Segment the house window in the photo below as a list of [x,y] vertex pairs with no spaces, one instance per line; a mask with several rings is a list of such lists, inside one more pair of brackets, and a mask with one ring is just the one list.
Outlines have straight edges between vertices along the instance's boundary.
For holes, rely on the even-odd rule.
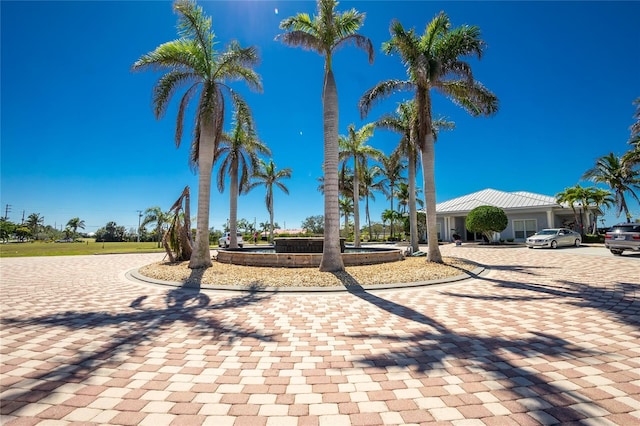
[[532,235],[537,231],[537,220],[533,219],[526,219],[522,220],[514,220],[513,223],[514,235],[515,239],[523,240]]

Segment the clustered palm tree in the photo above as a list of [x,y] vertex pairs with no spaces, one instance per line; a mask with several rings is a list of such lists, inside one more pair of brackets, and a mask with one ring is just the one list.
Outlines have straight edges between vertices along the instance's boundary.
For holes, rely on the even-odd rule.
[[597,184],[603,184],[609,187],[612,193],[601,189],[591,200],[593,204],[609,206],[613,204],[616,208],[616,215],[624,214],[627,221],[631,221],[632,216],[627,203],[626,194],[630,195],[640,203],[640,198],[636,191],[640,191],[640,97],[632,101],[636,108],[634,115],[635,121],[630,128],[631,133],[628,142],[631,148],[621,156],[617,156],[612,152],[597,159],[595,165],[583,174],[582,179],[591,181]]
[[231,133],[224,133],[220,144],[215,154],[215,158],[221,161],[217,177],[217,185],[220,192],[224,191],[226,178],[229,177],[230,183],[230,201],[229,216],[230,248],[237,248],[237,203],[239,195],[247,192],[250,188],[250,179],[257,169],[260,154],[270,154],[269,148],[257,138],[250,111],[246,108],[239,108],[235,114],[234,127]]
[[266,190],[265,202],[269,215],[269,224],[260,224],[263,229],[268,225],[269,235],[269,242],[273,244],[274,218],[274,202],[273,191],[274,185],[286,194],[289,194],[288,189],[281,180],[291,178],[292,171],[289,167],[279,171],[271,158],[268,163],[264,160],[260,158],[259,167],[253,174],[254,181],[249,184],[247,191],[259,186],[265,186]]
[[360,227],[359,214],[360,184],[363,175],[368,168],[368,159],[376,159],[382,156],[382,152],[366,144],[367,140],[373,136],[374,127],[373,123],[369,123],[356,131],[354,123],[348,126],[348,134],[339,136],[339,157],[343,162],[343,170],[346,169],[348,160],[352,160],[353,164],[353,208],[355,241],[355,247],[360,247]]
[[[382,213],[382,223],[390,222],[392,235],[400,213],[394,210],[395,198],[403,211],[409,210],[409,224],[412,248],[417,251],[417,201],[416,168],[420,163],[422,170],[428,241],[428,261],[443,262],[437,243],[437,228],[435,207],[434,146],[439,130],[453,128],[453,123],[433,118],[432,91],[443,95],[474,116],[495,114],[498,109],[498,98],[474,78],[468,57],[481,59],[485,45],[476,26],[453,27],[445,12],[437,13],[421,35],[394,20],[390,26],[390,39],[382,44],[383,53],[398,56],[406,70],[406,80],[391,79],[380,82],[364,93],[359,102],[360,115],[367,116],[374,104],[400,91],[412,91],[414,99],[399,105],[397,110],[357,130],[355,124],[348,125],[346,136],[338,136],[338,97],[332,62],[335,51],[346,45],[353,45],[367,53],[369,62],[373,62],[373,45],[368,38],[358,33],[366,15],[354,9],[339,13],[337,0],[317,0],[316,15],[301,13],[281,21],[280,28],[285,31],[276,38],[289,46],[315,51],[324,58],[323,110],[324,144],[323,176],[320,180],[324,198],[325,241],[320,271],[339,271],[344,269],[340,249],[340,212],[344,213],[346,230],[353,212],[356,247],[361,242],[359,203],[364,196],[370,236],[369,198],[373,198],[373,189],[382,191],[390,201],[391,208]],[[262,90],[260,78],[254,69],[259,59],[255,47],[243,48],[233,40],[224,51],[217,51],[210,19],[193,0],[176,0],[173,7],[178,16],[178,39],[162,44],[133,63],[133,70],[151,69],[165,71],[154,86],[152,103],[157,118],[163,118],[174,95],[183,89],[177,112],[175,139],[177,147],[181,143],[186,109],[197,98],[190,158],[192,166],[199,172],[197,229],[195,246],[188,266],[195,268],[211,266],[208,225],[211,178],[214,164],[219,160],[217,186],[222,192],[228,178],[230,186],[230,225],[232,248],[236,243],[237,197],[262,184],[266,190],[265,203],[270,216],[268,227],[272,241],[274,228],[273,185],[288,195],[288,190],[281,180],[292,176],[289,168],[278,171],[272,159],[267,162],[259,155],[270,155],[269,147],[258,139],[249,106],[228,83],[240,80],[256,91]],[[598,158],[594,167],[586,171],[582,177],[612,189],[573,187],[557,194],[557,201],[570,204],[582,228],[591,224],[582,217],[587,205],[616,206],[617,213],[631,219],[626,196],[640,200],[636,192],[640,187],[640,97],[633,102],[636,107],[629,142],[631,148],[620,157],[612,153]],[[397,147],[389,156],[365,144],[376,127],[397,132],[401,136]],[[146,210],[145,224],[155,222],[159,239],[164,219],[159,206]],[[232,132],[224,133],[226,101],[235,107]],[[35,235],[42,218],[31,215],[26,223]],[[67,226],[74,233],[85,224],[75,217]],[[374,160],[379,163],[370,169],[367,160]],[[402,175],[408,168],[408,179]]]
[[413,28],[407,31],[398,20],[392,22],[390,28],[391,39],[383,44],[383,50],[387,55],[396,54],[401,60],[406,69],[408,80],[389,80],[379,83],[365,93],[360,100],[360,109],[362,116],[366,116],[374,103],[399,91],[412,91],[414,95],[416,113],[415,144],[421,154],[427,222],[428,249],[427,261],[442,263],[442,257],[438,246],[437,233],[434,168],[435,158],[433,145],[435,141],[431,94],[432,89],[452,100],[474,116],[494,114],[498,109],[498,98],[480,83],[474,79],[470,64],[462,59],[471,56],[481,59],[485,44],[480,37],[480,29],[475,26],[462,26],[451,29],[450,18],[442,11],[428,23],[423,34],[419,37]]
[[134,70],[152,69],[166,71],[158,80],[153,90],[154,113],[158,119],[164,116],[172,98],[180,89],[185,90],[179,103],[176,125],[175,139],[176,147],[181,144],[185,113],[193,98],[197,99],[191,154],[192,165],[199,171],[197,225],[195,246],[188,266],[194,269],[212,266],[209,245],[209,216],[211,177],[215,154],[222,139],[225,114],[225,99],[230,99],[237,109],[248,109],[245,100],[227,83],[238,80],[244,81],[251,89],[262,90],[260,76],[252,69],[259,63],[256,47],[243,48],[233,40],[225,51],[217,51],[211,20],[195,2],[190,0],[176,0],[173,7],[178,16],[178,39],[162,44],[136,61],[133,66]]
[[[400,90],[414,91],[414,101],[397,110],[402,128],[383,120],[365,125],[359,131],[351,124],[345,137],[339,138],[337,89],[332,64],[334,52],[343,46],[352,45],[366,52],[372,64],[374,52],[371,40],[359,33],[366,15],[354,9],[339,12],[337,0],[317,0],[316,14],[299,13],[281,21],[280,28],[285,31],[275,38],[289,46],[315,51],[324,58],[324,81],[322,94],[324,137],[323,176],[325,239],[320,271],[340,271],[344,269],[340,249],[340,211],[348,212],[348,202],[339,200],[341,195],[351,199],[354,218],[356,246],[360,244],[359,194],[365,196],[367,220],[371,229],[368,207],[372,187],[381,189],[390,201],[392,212],[399,183],[405,180],[401,173],[407,162],[409,169],[407,204],[409,208],[412,245],[417,243],[415,170],[420,157],[422,164],[429,244],[428,261],[442,262],[437,243],[433,144],[436,138],[437,120],[432,119],[431,90],[446,96],[475,116],[494,114],[497,110],[497,98],[474,79],[470,64],[463,59],[469,56],[481,57],[484,46],[478,27],[465,26],[453,28],[447,15],[441,12],[430,22],[421,36],[394,20],[390,28],[391,39],[383,44],[384,54],[397,54],[406,68],[407,80],[385,80],[365,93],[360,102],[361,115],[367,115],[373,103]],[[262,183],[267,189],[266,203],[270,216],[270,229],[273,233],[273,183],[287,193],[286,188],[268,174],[275,171],[274,162],[258,164],[259,154],[269,154],[268,148],[257,139],[249,108],[241,96],[228,85],[230,81],[241,80],[254,89],[261,90],[259,75],[253,69],[258,59],[255,47],[243,48],[233,41],[224,52],[215,51],[211,20],[193,0],[175,0],[174,9],[178,15],[179,39],[161,45],[138,60],[132,69],[157,69],[167,71],[158,81],[153,92],[154,112],[159,119],[163,116],[173,95],[180,89],[185,89],[179,104],[175,140],[180,145],[186,108],[194,97],[198,99],[191,153],[192,164],[199,170],[198,212],[196,242],[189,266],[194,269],[211,265],[208,249],[208,223],[211,173],[215,162],[219,160],[218,188],[223,190],[226,174],[230,175],[230,218],[231,236],[234,241],[238,195]],[[388,157],[365,144],[376,126],[399,130],[402,136],[398,149]],[[225,99],[230,99],[235,108],[235,127],[231,134],[224,133]],[[379,160],[380,166],[369,170],[367,159]],[[377,176],[384,176],[379,182],[373,182]],[[290,177],[290,171],[286,173],[279,177]],[[395,220],[391,219],[392,234]]]

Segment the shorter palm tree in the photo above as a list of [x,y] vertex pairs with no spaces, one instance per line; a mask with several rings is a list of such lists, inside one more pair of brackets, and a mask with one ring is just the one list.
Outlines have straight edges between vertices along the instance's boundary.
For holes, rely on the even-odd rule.
[[349,238],[349,216],[353,213],[354,207],[353,202],[353,198],[343,196],[339,198],[339,209],[344,216],[344,238]]
[[43,225],[44,221],[44,217],[37,213],[33,213],[28,216],[27,220],[26,225],[31,232],[33,239],[37,239],[38,232]]
[[[589,201],[588,202],[589,194],[589,188],[584,188],[577,184],[573,187],[567,188],[563,191],[555,195],[557,203],[567,203],[573,211],[574,217],[574,222],[580,229],[580,234],[585,235],[584,211],[588,207]],[[580,214],[576,209],[576,205],[580,207]]]
[[[380,175],[381,179],[378,183],[378,187],[390,202],[390,211],[394,211],[394,203],[397,186],[398,183],[407,181],[407,178],[403,177],[402,173],[407,168],[407,164],[404,162],[403,157],[399,151],[397,149],[388,156],[383,156],[379,158],[379,165],[374,166],[376,169],[375,173]],[[391,235],[393,235],[393,221],[391,224]]]
[[596,183],[603,183],[609,186],[613,192],[616,205],[616,214],[618,218],[623,211],[627,221],[630,221],[631,217],[625,195],[627,193],[631,195],[636,201],[640,202],[638,195],[634,191],[640,188],[640,171],[634,168],[626,167],[623,160],[610,152],[608,155],[598,158],[595,166],[583,174],[582,179],[590,180]]
[[275,164],[271,158],[268,163],[261,159],[260,159],[258,169],[254,172],[253,179],[256,179],[247,186],[247,192],[259,185],[264,185],[266,189],[265,203],[270,216],[269,227],[269,242],[273,244],[274,216],[274,210],[273,189],[274,185],[282,190],[285,194],[289,194],[288,188],[281,182],[282,179],[291,178],[292,171],[289,167],[278,171]]
[[368,170],[367,159],[376,159],[382,156],[382,152],[366,144],[367,140],[373,135],[374,127],[374,123],[368,123],[356,131],[354,123],[348,126],[348,134],[339,136],[339,158],[343,163],[343,170],[349,160],[353,160],[353,204],[354,226],[354,241],[355,247],[360,247],[360,222],[359,218],[360,180],[364,170]]
[[74,237],[77,233],[77,228],[84,229],[85,229],[85,221],[78,218],[79,217],[75,217],[71,219],[70,219],[67,224],[66,226],[70,228],[71,232]]
[[155,228],[157,243],[157,247],[160,248],[163,234],[163,229],[164,225],[168,223],[170,217],[169,213],[163,212],[159,206],[154,206],[146,209],[144,213],[144,217],[140,226],[143,227],[153,223],[155,224]]
[[391,231],[390,238],[394,238],[394,236],[393,229],[394,231],[393,225],[400,217],[401,219],[401,215],[398,211],[387,209],[382,212],[381,217],[384,225],[387,221],[390,222],[391,227],[390,225]]
[[221,162],[217,175],[217,186],[220,192],[224,192],[226,179],[229,178],[230,188],[229,227],[231,248],[237,248],[237,203],[239,195],[246,193],[249,188],[249,181],[257,167],[260,154],[270,155],[270,149],[258,139],[250,110],[246,105],[234,111],[234,127],[230,133],[224,133],[215,155],[216,160]]
[[591,187],[588,200],[596,206],[596,209],[594,213],[594,225],[593,233],[597,235],[597,226],[598,214],[602,205],[609,208],[615,205],[615,200],[611,192],[611,191],[595,187]]

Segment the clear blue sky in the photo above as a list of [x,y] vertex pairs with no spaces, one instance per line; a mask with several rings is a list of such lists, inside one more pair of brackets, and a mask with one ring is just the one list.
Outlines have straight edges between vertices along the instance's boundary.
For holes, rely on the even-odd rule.
[[[473,118],[444,98],[434,96],[433,112],[456,122],[456,130],[441,134],[436,147],[436,186],[438,202],[487,188],[552,195],[576,184],[598,156],[625,153],[634,111],[632,101],[640,95],[640,2],[521,2],[343,1],[340,10],[354,7],[367,14],[361,33],[371,39],[377,52],[374,64],[369,65],[363,52],[349,46],[337,52],[334,61],[340,105],[340,134],[353,122],[358,127],[393,109],[408,93],[377,105],[366,119],[361,121],[356,104],[362,93],[379,81],[407,76],[397,57],[387,57],[379,51],[381,43],[389,39],[389,22],[394,18],[422,33],[427,23],[442,9],[449,15],[454,26],[466,24],[478,25],[488,46],[482,61],[472,61],[475,77],[500,98],[500,112],[492,118]],[[191,187],[194,213],[198,179],[188,167],[190,127],[182,148],[174,148],[175,102],[165,118],[157,122],[151,110],[151,89],[158,76],[151,72],[133,73],[129,70],[134,61],[160,44],[176,38],[176,19],[169,1],[68,1],[1,1],[1,214],[10,205],[9,219],[19,223],[23,214],[40,213],[47,224],[59,227],[76,215],[85,221],[87,233],[114,221],[128,229],[137,226],[137,211],[156,205],[167,210],[186,184]],[[270,146],[276,166],[293,168],[293,178],[286,182],[291,195],[275,192],[275,221],[288,228],[297,228],[306,217],[323,214],[323,195],[317,191],[322,162],[322,58],[315,53],[285,46],[275,40],[280,20],[300,12],[315,13],[315,1],[209,1],[200,3],[211,18],[220,44],[236,39],[243,45],[256,45],[260,52],[264,94],[253,93],[236,84],[252,107],[261,139]],[[239,198],[238,217],[261,223],[268,220],[263,187]],[[211,201],[211,226],[221,229],[229,214],[229,194],[213,191]],[[368,144],[389,153],[399,138],[393,133],[378,130]],[[370,211],[375,221],[390,203],[378,193]],[[635,218],[640,217],[640,206],[633,200],[630,205]],[[608,225],[619,220],[609,214]]]

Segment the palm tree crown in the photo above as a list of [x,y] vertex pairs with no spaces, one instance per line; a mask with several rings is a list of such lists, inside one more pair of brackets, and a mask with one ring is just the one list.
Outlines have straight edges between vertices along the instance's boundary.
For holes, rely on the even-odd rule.
[[216,159],[221,162],[217,176],[217,186],[220,192],[224,191],[226,178],[229,177],[230,183],[230,207],[229,216],[230,248],[237,248],[237,200],[239,195],[245,193],[249,187],[249,180],[257,168],[259,158],[259,154],[270,154],[269,148],[257,138],[250,111],[245,106],[236,111],[234,121],[234,127],[231,133],[224,133],[215,155]]
[[323,102],[324,145],[325,203],[324,209],[325,227],[323,254],[319,270],[332,272],[345,270],[340,250],[338,191],[338,101],[336,84],[332,69],[332,55],[338,48],[351,44],[368,52],[369,62],[373,62],[373,46],[369,39],[357,33],[364,21],[365,15],[353,9],[340,13],[335,10],[338,4],[337,0],[317,0],[317,13],[312,19],[307,13],[301,13],[283,20],[279,26],[287,33],[280,34],[277,38],[287,45],[315,51],[324,57],[324,81],[322,98]]
[[497,110],[498,105],[496,96],[474,79],[470,64],[462,59],[472,55],[480,60],[485,44],[480,38],[479,28],[475,26],[463,26],[452,29],[449,17],[442,12],[430,21],[422,36],[418,36],[413,29],[406,31],[398,21],[393,21],[390,27],[391,39],[383,44],[383,51],[387,54],[398,54],[407,72],[408,80],[390,80],[382,82],[367,91],[360,100],[360,109],[363,116],[367,114],[374,102],[400,90],[414,90],[417,114],[416,144],[421,149],[428,234],[428,260],[441,263],[442,257],[438,247],[435,197],[432,106],[430,93],[432,89],[452,100],[474,116],[494,114]]
[[146,209],[144,213],[144,217],[140,226],[143,228],[150,224],[155,224],[157,244],[157,247],[160,247],[163,235],[163,226],[169,222],[170,214],[167,212],[163,212],[159,206],[154,206]]
[[74,217],[68,221],[67,225],[72,231],[74,235],[77,233],[77,229],[79,228],[81,229],[85,229],[85,221],[80,219],[79,217]]
[[271,158],[268,163],[262,159],[260,159],[258,170],[254,171],[253,177],[254,181],[250,183],[247,190],[250,190],[259,185],[264,185],[266,189],[265,203],[270,216],[269,229],[269,241],[273,243],[274,217],[274,208],[273,189],[274,185],[288,195],[289,191],[288,189],[281,180],[290,178],[292,173],[291,168],[286,168],[281,170],[277,170],[276,165]]
[[582,179],[587,179],[597,183],[603,183],[608,185],[613,192],[617,209],[616,214],[618,217],[623,211],[627,220],[631,220],[631,215],[629,211],[625,196],[625,192],[631,194],[633,198],[640,202],[638,196],[633,189],[640,189],[640,171],[626,166],[620,157],[618,157],[610,152],[608,155],[598,158],[595,166],[583,174]]
[[339,137],[339,157],[343,162],[343,167],[346,167],[348,161],[353,160],[353,194],[354,232],[355,236],[354,241],[356,247],[360,246],[359,206],[359,198],[360,180],[364,171],[368,169],[367,160],[381,158],[382,152],[366,144],[367,140],[373,136],[374,127],[373,123],[369,123],[356,131],[354,123],[348,126],[348,134]]
[[215,37],[212,29],[211,20],[195,2],[190,0],[176,0],[172,8],[178,15],[178,34],[180,38],[160,45],[155,50],[144,55],[133,64],[134,71],[148,69],[166,71],[159,79],[153,89],[152,101],[156,118],[163,117],[173,96],[180,90],[185,90],[179,102],[176,122],[175,143],[179,147],[182,137],[185,113],[192,100],[197,99],[191,154],[192,165],[199,170],[197,228],[195,248],[188,267],[199,268],[211,266],[211,257],[209,253],[209,211],[211,176],[215,150],[221,138],[225,114],[225,96],[229,96],[235,105],[244,104],[244,100],[226,84],[230,81],[243,80],[251,89],[262,90],[259,76],[252,68],[258,64],[258,56],[255,47],[243,48],[236,42],[231,42],[227,50],[222,52],[215,51]]

